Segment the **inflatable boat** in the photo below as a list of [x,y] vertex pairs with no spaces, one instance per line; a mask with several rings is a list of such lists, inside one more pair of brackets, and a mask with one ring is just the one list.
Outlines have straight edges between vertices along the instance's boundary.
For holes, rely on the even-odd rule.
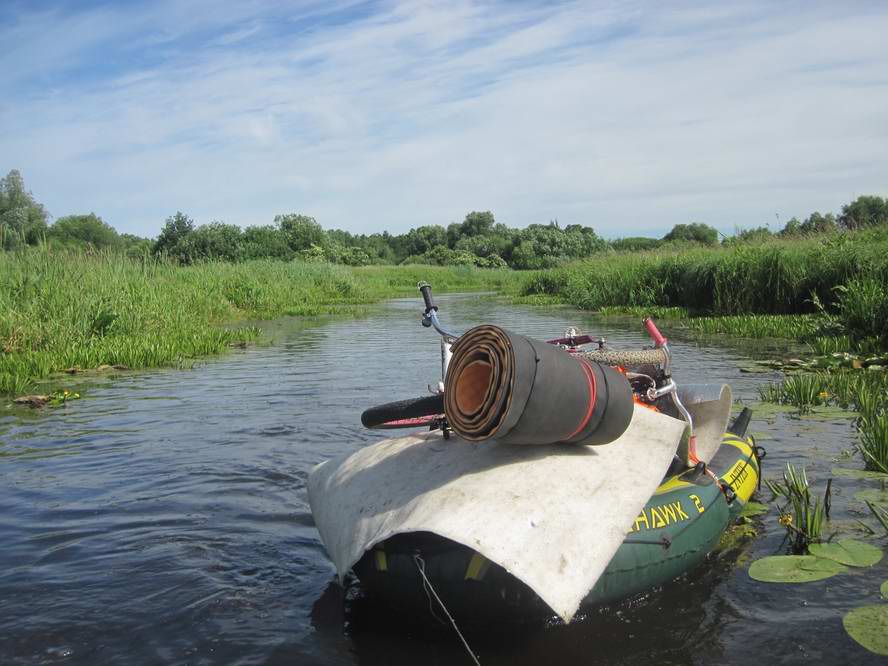
[[[744,437],[748,416],[744,416],[723,436],[721,446],[706,470],[676,464],[628,527],[627,534],[597,582],[581,603],[585,607],[622,600],[670,581],[699,565],[718,543],[723,531],[735,521],[758,485],[759,464],[754,443]],[[424,564],[424,573],[453,616],[474,622],[499,621],[524,621],[551,616],[551,610],[528,586],[509,574],[504,568],[470,548],[426,531],[396,535],[369,548],[352,568],[366,593],[403,613],[429,613],[429,598],[415,559],[418,553]],[[592,514],[581,528],[595,531],[598,517]]]
[[442,334],[442,380],[435,395],[372,408],[363,414],[368,427],[428,429],[388,439],[319,465],[309,476],[309,499],[316,526],[341,579],[353,570],[366,593],[408,613],[434,614],[436,606],[459,620],[529,620],[554,614],[569,623],[582,605],[614,602],[669,581],[702,562],[757,488],[760,468],[758,448],[745,436],[751,413],[747,409],[728,427],[732,393],[727,385],[678,384],[673,380],[669,344],[650,319],[643,322],[655,345],[649,349],[629,351],[608,349],[604,340],[568,331],[564,338],[542,342],[486,324],[458,336],[442,328],[427,285],[420,285],[426,305],[422,322]]

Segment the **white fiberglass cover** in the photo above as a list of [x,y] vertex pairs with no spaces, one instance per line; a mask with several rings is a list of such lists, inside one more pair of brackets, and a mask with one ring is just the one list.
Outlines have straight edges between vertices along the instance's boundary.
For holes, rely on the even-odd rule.
[[508,446],[491,442],[471,443],[454,436],[446,441],[438,431],[382,441],[346,456],[322,463],[311,472],[308,485],[310,506],[323,542],[341,577],[354,565],[368,548],[394,535],[419,531],[432,532],[470,547],[523,581],[568,623],[622,543],[631,525],[661,481],[685,432],[686,423],[636,405],[632,423],[621,437],[608,445]]

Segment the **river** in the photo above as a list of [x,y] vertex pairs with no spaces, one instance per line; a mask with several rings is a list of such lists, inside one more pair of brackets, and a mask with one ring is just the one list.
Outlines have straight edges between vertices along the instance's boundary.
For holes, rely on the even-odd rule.
[[[471,664],[451,630],[433,625],[406,625],[361,598],[344,602],[307,505],[306,478],[315,464],[375,441],[381,434],[361,428],[359,412],[374,404],[423,394],[440,376],[438,336],[419,325],[420,300],[405,299],[374,306],[366,316],[283,320],[262,323],[268,342],[196,364],[193,369],[124,373],[111,378],[82,380],[83,399],[39,411],[5,408],[0,417],[0,663]],[[570,626],[498,627],[467,636],[483,664],[817,663],[875,663],[879,660],[846,636],[840,617],[856,605],[878,602],[878,586],[888,575],[886,563],[806,585],[782,586],[753,582],[734,554],[713,560],[671,585],[617,607],[593,610]],[[754,419],[751,429],[768,452],[764,473],[773,479],[786,461],[805,462],[819,490],[835,464],[858,469],[862,463],[847,454],[855,439],[849,418],[807,420],[780,413]],[[615,345],[637,346],[645,342],[639,330],[568,310],[515,307],[488,296],[441,296],[441,316],[457,330],[488,321],[534,337],[557,337],[571,324],[605,336]],[[731,383],[737,400],[755,402],[758,386],[777,375],[740,372],[750,359],[743,347],[720,341],[705,344],[674,340],[676,379]],[[834,483],[833,519],[846,533],[867,510],[851,496],[867,482],[841,478]],[[743,550],[742,560],[779,552],[783,536],[773,511],[760,521],[759,536]]]

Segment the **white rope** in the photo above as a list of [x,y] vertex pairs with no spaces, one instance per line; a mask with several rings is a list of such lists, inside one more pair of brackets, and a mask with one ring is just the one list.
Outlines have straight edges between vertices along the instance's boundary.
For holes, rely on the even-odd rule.
[[[428,597],[429,590],[450,621],[454,629],[476,666],[481,666],[480,662],[474,653],[459,629],[455,621],[429,581],[425,573],[425,564],[421,556],[417,552],[413,558],[423,580],[423,586]],[[440,620],[432,611],[433,616]]]

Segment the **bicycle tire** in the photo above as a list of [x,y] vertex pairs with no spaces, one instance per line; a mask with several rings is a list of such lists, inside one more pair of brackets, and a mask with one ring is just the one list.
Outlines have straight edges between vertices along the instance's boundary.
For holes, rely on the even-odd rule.
[[662,349],[647,349],[645,350],[605,350],[585,352],[579,352],[578,355],[590,360],[606,365],[614,365],[634,367],[644,365],[655,365],[664,366],[666,362],[666,352]]
[[435,423],[444,413],[444,400],[442,394],[436,394],[388,403],[369,408],[362,413],[361,422],[366,428],[375,429],[415,428]]

